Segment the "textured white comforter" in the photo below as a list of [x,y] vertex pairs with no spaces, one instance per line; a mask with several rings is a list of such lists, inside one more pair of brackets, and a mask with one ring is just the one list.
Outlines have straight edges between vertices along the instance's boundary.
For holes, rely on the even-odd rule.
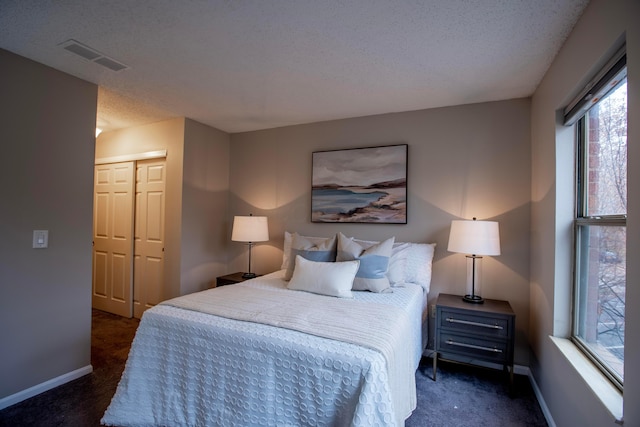
[[[279,272],[260,279],[176,299],[147,311],[138,329],[123,376],[113,399],[102,420],[103,424],[125,426],[249,426],[256,425],[301,426],[331,425],[338,426],[400,426],[415,407],[414,373],[422,349],[420,329],[425,302],[422,288],[414,285],[394,289],[392,294],[356,293],[356,301],[346,301],[287,290]],[[405,314],[410,327],[394,332],[396,345],[374,344],[386,334],[383,324],[404,316],[398,310]],[[365,310],[381,310],[380,316],[368,322],[356,311],[363,301],[370,303]],[[251,291],[266,301],[263,308],[250,299]],[[264,315],[270,310],[276,313],[284,308],[283,316]],[[299,329],[294,325],[296,317],[304,319]],[[216,308],[215,295],[226,303]],[[236,297],[223,298],[223,293],[236,292]],[[246,301],[241,310],[232,309],[241,301]],[[206,311],[229,315],[232,319],[210,314]],[[364,342],[368,330],[375,339]],[[315,324],[321,325],[317,331],[308,329]],[[318,313],[326,313],[326,323]],[[237,320],[253,316],[253,321]]]

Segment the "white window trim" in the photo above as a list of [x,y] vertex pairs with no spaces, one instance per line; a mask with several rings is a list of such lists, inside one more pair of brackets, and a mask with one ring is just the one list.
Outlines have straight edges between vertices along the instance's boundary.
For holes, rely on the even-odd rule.
[[604,373],[569,339],[549,336],[552,342],[564,356],[574,369],[597,398],[598,398],[617,424],[623,424],[623,396],[621,391],[611,383]]

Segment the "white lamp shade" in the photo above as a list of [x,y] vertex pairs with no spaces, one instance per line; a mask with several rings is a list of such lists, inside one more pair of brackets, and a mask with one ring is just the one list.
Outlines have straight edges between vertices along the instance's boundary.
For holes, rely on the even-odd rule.
[[475,255],[482,255],[491,256],[500,255],[500,242],[498,222],[492,221],[462,220],[453,220],[451,226],[448,247],[448,251],[453,252]]
[[231,240],[241,242],[263,242],[269,240],[267,216],[235,216],[234,219]]

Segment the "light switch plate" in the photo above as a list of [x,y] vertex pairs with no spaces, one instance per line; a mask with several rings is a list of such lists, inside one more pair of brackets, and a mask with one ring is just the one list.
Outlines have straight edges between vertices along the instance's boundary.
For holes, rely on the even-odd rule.
[[48,230],[34,230],[33,233],[33,248],[47,248],[48,246]]

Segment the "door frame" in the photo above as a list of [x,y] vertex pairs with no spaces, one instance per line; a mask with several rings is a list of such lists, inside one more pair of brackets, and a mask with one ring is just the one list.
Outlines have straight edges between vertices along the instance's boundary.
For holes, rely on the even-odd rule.
[[94,164],[118,163],[122,162],[143,160],[161,158],[167,158],[167,150],[157,150],[146,152],[122,155],[100,158],[96,158]]

